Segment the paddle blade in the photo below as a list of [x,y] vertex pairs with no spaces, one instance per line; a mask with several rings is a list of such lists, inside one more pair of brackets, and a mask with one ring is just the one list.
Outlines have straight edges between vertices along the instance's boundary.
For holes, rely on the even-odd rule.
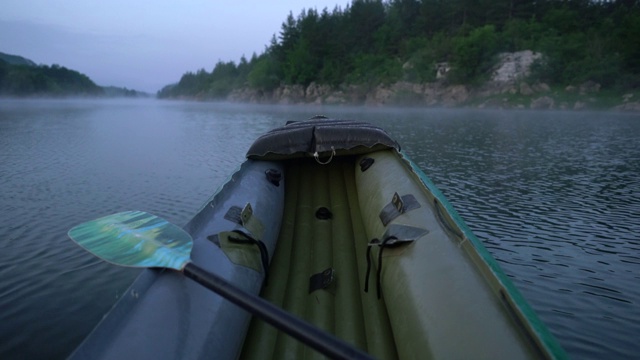
[[69,237],[79,245],[96,256],[106,261],[117,265],[135,267],[160,267],[181,270],[190,260],[190,255],[193,243],[190,235],[179,227],[157,216],[141,211],[128,211],[114,214],[77,225],[68,232]]

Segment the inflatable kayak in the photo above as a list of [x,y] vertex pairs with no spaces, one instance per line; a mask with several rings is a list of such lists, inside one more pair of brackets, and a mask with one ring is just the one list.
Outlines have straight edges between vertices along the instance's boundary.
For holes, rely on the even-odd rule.
[[[183,229],[193,238],[192,262],[249,293],[255,294],[378,359],[484,359],[565,358],[565,353],[488,252],[429,179],[382,129],[363,122],[335,120],[318,117],[306,121],[294,122],[264,134],[249,148],[247,159]],[[216,294],[174,271],[151,269],[144,271],[71,357],[97,359],[237,359],[322,359],[322,355]]]

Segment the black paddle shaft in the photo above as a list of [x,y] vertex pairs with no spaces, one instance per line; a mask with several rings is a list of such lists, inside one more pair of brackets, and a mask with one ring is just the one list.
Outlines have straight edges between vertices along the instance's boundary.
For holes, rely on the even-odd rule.
[[201,268],[191,262],[183,268],[183,274],[218,294],[233,303],[270,324],[276,328],[286,333],[321,353],[333,359],[374,359],[370,355],[358,349],[344,341],[310,324],[257,296],[249,293],[233,285],[224,279]]

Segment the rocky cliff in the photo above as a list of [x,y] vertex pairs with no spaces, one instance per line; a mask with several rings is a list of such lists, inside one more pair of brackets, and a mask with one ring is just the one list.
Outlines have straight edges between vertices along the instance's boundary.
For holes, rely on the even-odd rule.
[[[575,86],[569,86],[560,91],[553,91],[546,83],[530,83],[528,79],[532,64],[537,60],[542,58],[542,54],[526,50],[518,52],[500,54],[499,59],[488,81],[480,86],[457,85],[448,83],[446,76],[447,64],[438,64],[438,81],[420,84],[402,81],[391,84],[372,87],[361,85],[343,85],[336,87],[313,83],[305,87],[300,85],[283,85],[270,92],[266,92],[248,88],[234,90],[228,97],[228,101],[258,103],[335,105],[352,104],[375,106],[406,106],[453,107],[554,109],[573,109],[577,110],[593,108],[601,85],[589,82]],[[611,101],[617,104],[613,109],[624,111],[640,111],[640,101],[631,94],[625,94],[619,99]]]

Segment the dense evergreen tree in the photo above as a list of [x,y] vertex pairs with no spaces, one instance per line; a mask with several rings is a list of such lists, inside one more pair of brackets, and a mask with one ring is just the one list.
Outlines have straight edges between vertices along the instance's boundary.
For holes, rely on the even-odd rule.
[[590,80],[599,82],[603,87],[623,89],[640,87],[640,2],[636,0],[593,1],[588,0],[354,0],[345,8],[324,9],[320,12],[314,9],[303,10],[297,17],[290,13],[282,25],[278,36],[274,37],[263,53],[239,64],[218,62],[211,73],[202,70],[196,74],[186,73],[179,83],[160,92],[160,96],[183,96],[223,97],[235,88],[248,86],[256,89],[269,91],[283,84],[308,85],[313,82],[334,86],[347,83],[374,85],[402,80],[417,82],[435,81],[436,63],[447,62],[453,67],[448,81],[469,84],[480,83],[490,72],[499,52],[533,50],[544,54],[543,59],[537,63],[532,76],[551,85],[571,85]]
[[266,52],[260,56],[252,58],[251,64],[252,66],[248,76],[248,83],[250,87],[263,91],[270,91],[279,86],[281,75],[281,66],[273,52]]
[[473,29],[467,36],[455,37],[454,50],[452,58],[452,64],[453,70],[451,75],[453,80],[457,82],[466,83],[482,80],[482,75],[487,74],[493,64],[492,60],[498,48],[498,38],[494,25],[487,25]]

